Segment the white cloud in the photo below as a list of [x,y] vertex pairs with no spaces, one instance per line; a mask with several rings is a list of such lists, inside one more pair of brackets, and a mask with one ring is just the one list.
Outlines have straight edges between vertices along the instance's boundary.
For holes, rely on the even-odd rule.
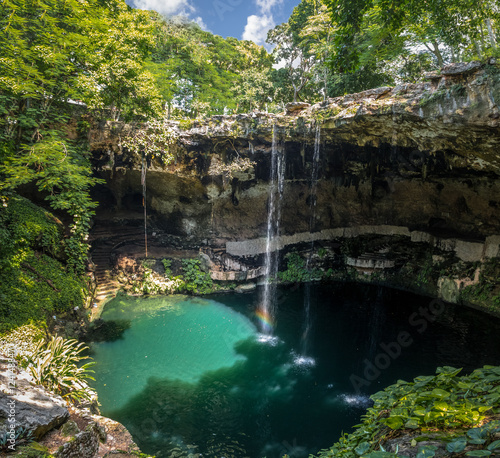
[[135,0],[133,5],[137,8],[141,9],[154,10],[164,15],[183,15],[187,16],[191,13],[195,11],[195,8],[191,5],[190,0]]
[[200,28],[206,31],[209,31],[208,27],[203,20],[202,17],[199,16],[192,20],[200,26]]
[[258,8],[258,14],[254,15],[248,16],[246,25],[242,37],[243,40],[247,40],[254,41],[256,44],[263,45],[270,51],[272,46],[266,44],[267,34],[270,29],[274,28],[276,24],[273,18],[272,9],[283,4],[283,0],[256,0],[256,4]]
[[248,40],[253,41],[260,45],[264,45],[267,37],[267,33],[270,29],[274,27],[275,25],[272,15],[270,16],[264,15],[260,16],[252,15],[247,18],[247,23],[244,31],[242,36],[243,40]]
[[271,10],[275,7],[283,4],[283,0],[256,0],[257,5],[262,16],[263,15],[269,15],[271,14]]

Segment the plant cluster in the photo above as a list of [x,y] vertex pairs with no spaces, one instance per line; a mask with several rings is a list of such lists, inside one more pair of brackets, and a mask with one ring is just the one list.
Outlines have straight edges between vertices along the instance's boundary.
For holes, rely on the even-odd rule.
[[213,176],[218,176],[222,175],[226,180],[231,179],[235,174],[252,170],[256,163],[252,161],[248,158],[243,158],[239,156],[230,162],[226,163],[220,161],[214,156],[211,163],[208,173],[208,175]]
[[8,355],[9,350],[15,349],[16,355],[18,359],[22,360],[26,358],[34,352],[40,339],[43,339],[43,331],[38,327],[32,324],[28,324],[19,327],[11,331],[0,337],[0,354]]
[[[472,446],[464,455],[469,456],[489,456],[500,451],[500,441],[492,439],[494,434],[500,432],[500,421],[490,421],[492,416],[500,413],[500,367],[488,366],[476,370],[469,375],[459,377],[460,369],[445,366],[437,369],[436,375],[416,377],[413,382],[400,381],[371,396],[374,404],[362,418],[363,420],[352,434],[345,434],[333,447],[318,454],[320,458],[333,457],[364,458],[404,457],[397,453],[389,453],[384,450],[383,444],[387,438],[407,434],[418,439],[418,435],[444,431],[447,451],[451,454],[463,452],[467,446]],[[435,456],[436,447],[419,447],[417,457],[422,458]],[[419,440],[413,440],[412,445],[417,446]]]
[[134,294],[158,295],[163,294],[173,294],[177,292],[181,292],[184,284],[182,277],[176,277],[170,278],[171,274],[163,276],[157,274],[151,269],[144,267],[144,271],[142,277],[136,282],[134,284],[131,291]]
[[140,129],[120,140],[119,145],[122,148],[126,148],[130,151],[136,154],[140,154],[146,158],[159,157],[166,166],[173,161],[174,157],[170,149],[174,143],[176,138],[175,131],[166,120],[154,119],[147,122],[144,127]]
[[0,334],[30,322],[44,322],[48,316],[58,315],[70,311],[73,307],[83,307],[87,287],[65,262],[65,247],[68,240],[64,238],[61,224],[53,215],[19,196],[11,196],[6,206],[0,207]]
[[201,263],[199,259],[182,259],[182,266],[184,282],[183,289],[187,292],[201,294],[208,294],[212,292],[214,287],[213,282],[208,272],[203,272],[200,267]]
[[181,275],[174,276],[172,272],[172,261],[168,259],[161,260],[165,270],[164,275],[160,275],[150,268],[143,265],[143,272],[140,278],[133,283],[131,290],[132,294],[143,294],[152,295],[184,293],[193,294],[210,294],[217,288],[211,278],[209,273],[201,270],[201,262],[197,259],[182,259],[181,263],[182,267]]
[[92,402],[96,399],[96,394],[89,386],[87,380],[95,380],[91,375],[94,371],[90,369],[96,363],[92,362],[80,364],[91,357],[82,355],[88,348],[84,343],[78,343],[75,339],[66,340],[59,336],[54,336],[47,342],[41,339],[34,352],[28,359],[28,368],[36,383],[59,395],[73,403]]
[[500,264],[498,258],[492,258],[482,265],[478,284],[469,286],[461,290],[460,297],[461,301],[465,303],[472,303],[481,305],[496,311],[500,309],[500,291],[498,287],[497,279],[500,272]]
[[286,256],[287,260],[287,269],[278,273],[278,277],[279,281],[287,283],[304,282],[308,282],[324,278],[325,274],[321,269],[316,268],[312,269],[308,269],[305,259],[295,252],[291,252]]

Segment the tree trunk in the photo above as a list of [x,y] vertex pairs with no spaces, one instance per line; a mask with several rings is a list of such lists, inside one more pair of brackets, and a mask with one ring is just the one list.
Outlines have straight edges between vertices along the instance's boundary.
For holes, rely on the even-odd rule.
[[432,44],[434,49],[432,51],[436,57],[438,62],[438,67],[441,68],[444,66],[444,61],[441,52],[440,52],[438,43],[435,41],[433,41]]
[[490,18],[487,18],[486,20],[486,24],[488,32],[489,39],[492,47],[495,51],[497,48],[497,44],[495,34],[492,27]]
[[474,43],[476,48],[476,51],[480,60],[482,59],[482,52],[480,43],[476,40],[473,40]]
[[452,62],[452,63],[456,63],[457,61],[453,47],[450,47]]

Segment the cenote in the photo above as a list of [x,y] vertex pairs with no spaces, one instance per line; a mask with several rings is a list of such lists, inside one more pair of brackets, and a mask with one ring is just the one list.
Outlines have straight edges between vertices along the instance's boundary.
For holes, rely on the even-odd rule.
[[[260,292],[241,294],[218,294],[203,298],[180,296],[145,298],[119,296],[107,304],[102,316],[106,323],[116,323],[124,332],[91,345],[96,362],[96,382],[102,413],[124,424],[143,451],[159,456],[262,457],[306,457],[332,445],[343,432],[350,432],[370,403],[369,395],[397,381],[434,373],[437,366],[448,365],[471,370],[486,364],[500,364],[500,338],[497,321],[482,313],[461,307],[434,302],[427,298],[396,290],[360,284],[336,284],[280,288],[277,295],[276,325],[272,337],[259,334],[259,323],[255,312]],[[310,314],[305,316],[304,300],[310,300]]]

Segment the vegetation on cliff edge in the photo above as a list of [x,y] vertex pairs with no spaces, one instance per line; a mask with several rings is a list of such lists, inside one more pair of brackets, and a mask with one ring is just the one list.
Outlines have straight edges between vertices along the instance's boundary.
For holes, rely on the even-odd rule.
[[405,457],[397,451],[388,451],[388,441],[405,436],[411,437],[411,445],[419,458],[431,457],[435,456],[438,446],[419,446],[419,442],[435,439],[443,443],[448,456],[489,456],[500,451],[500,441],[495,439],[500,431],[500,367],[486,366],[464,376],[457,376],[461,370],[450,367],[438,368],[435,376],[420,376],[409,382],[400,380],[395,384],[371,396],[374,404],[362,418],[362,423],[356,426],[353,434],[346,434],[332,447],[319,453],[317,458],[338,457],[354,458],[359,457],[374,458]]

